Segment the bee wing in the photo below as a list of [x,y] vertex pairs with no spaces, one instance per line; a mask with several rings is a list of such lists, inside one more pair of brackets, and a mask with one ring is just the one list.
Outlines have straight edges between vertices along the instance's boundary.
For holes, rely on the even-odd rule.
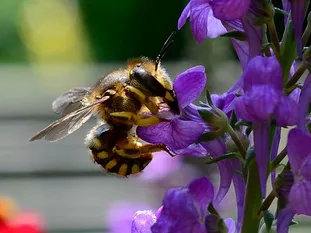
[[104,97],[97,101],[89,105],[83,107],[75,111],[70,113],[62,118],[54,122],[32,137],[30,140],[31,141],[39,140],[44,138],[45,140],[50,141],[56,141],[61,139],[72,133],[81,127],[85,122],[89,120],[91,116],[92,116],[97,105],[104,102],[108,99],[109,99],[109,96],[104,96]]
[[56,99],[52,104],[52,108],[54,112],[62,115],[65,116],[72,112],[77,110],[84,106],[82,101],[84,97],[92,91],[92,87],[82,87],[80,88],[75,88],[70,90],[61,96]]

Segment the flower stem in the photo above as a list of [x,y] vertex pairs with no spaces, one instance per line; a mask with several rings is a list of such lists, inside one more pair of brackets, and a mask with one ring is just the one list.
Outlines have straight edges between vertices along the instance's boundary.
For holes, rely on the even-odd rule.
[[272,171],[277,168],[277,167],[284,158],[286,157],[287,153],[286,148],[284,148],[275,158],[272,162],[271,165],[271,171]]
[[244,204],[244,212],[243,216],[241,233],[243,233],[258,232],[259,228],[259,225],[261,217],[258,213],[259,210],[261,205],[262,199],[261,189],[258,170],[257,167],[255,160],[252,160],[249,165],[248,170],[248,174],[246,188],[246,192]]
[[234,130],[230,125],[231,124],[228,124],[227,131],[236,145],[243,159],[245,159],[246,155],[246,151],[241,141]]
[[300,65],[295,73],[290,80],[286,83],[285,87],[286,89],[291,87],[296,84],[296,83],[300,78],[307,68],[307,67],[304,63],[300,63],[302,64]]
[[262,211],[268,210],[270,206],[274,200],[277,195],[275,191],[273,190],[272,190],[262,204],[258,212],[259,215]]
[[[287,164],[280,174],[277,177],[274,182],[273,189],[264,201],[261,206],[259,210],[258,214],[263,211],[268,210],[270,206],[274,200],[277,196],[276,189],[279,183],[280,184],[282,181],[282,174],[290,169],[289,167],[289,163],[287,163]],[[286,149],[282,149],[284,150],[278,155],[282,155],[280,154]],[[285,156],[287,154],[286,152]]]
[[280,47],[279,40],[273,17],[271,17],[271,19],[267,22],[268,28],[270,35],[271,41],[273,45],[272,48],[274,52],[274,53],[278,60],[280,59]]

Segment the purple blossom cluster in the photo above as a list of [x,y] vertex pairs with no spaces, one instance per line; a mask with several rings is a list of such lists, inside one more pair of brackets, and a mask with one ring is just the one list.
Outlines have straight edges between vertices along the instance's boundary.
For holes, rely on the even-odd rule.
[[[180,16],[177,27],[180,31],[189,19],[191,29],[196,40],[200,43],[205,40],[222,36],[230,39],[240,62],[243,72],[234,85],[226,92],[220,95],[206,93],[206,102],[197,105],[193,104],[206,87],[207,78],[204,66],[197,66],[189,69],[178,75],[173,84],[181,112],[177,115],[166,109],[160,112],[160,116],[169,120],[153,126],[137,127],[137,134],[144,140],[151,143],[165,143],[177,157],[185,155],[206,158],[206,164],[216,163],[219,169],[220,184],[216,193],[212,183],[206,176],[193,179],[187,186],[170,188],[165,195],[161,206],[156,213],[150,210],[142,209],[131,215],[131,233],[228,233],[272,232],[274,225],[278,233],[287,233],[295,215],[311,215],[311,107],[311,47],[307,47],[307,42],[311,33],[311,20],[307,21],[307,27],[303,27],[306,16],[311,19],[311,15],[307,10],[307,0],[283,0],[283,9],[275,8],[269,0],[190,0]],[[222,218],[217,209],[229,190],[233,183],[236,198],[237,218]],[[274,21],[275,12],[283,14],[285,26],[281,42]],[[290,127],[285,147],[280,144],[282,131],[286,131]],[[272,191],[267,194],[268,179],[271,175]],[[271,208],[271,203],[276,199],[278,204],[276,209]],[[304,73],[309,73],[303,83],[301,79]],[[276,171],[281,165],[285,163],[281,171]]]

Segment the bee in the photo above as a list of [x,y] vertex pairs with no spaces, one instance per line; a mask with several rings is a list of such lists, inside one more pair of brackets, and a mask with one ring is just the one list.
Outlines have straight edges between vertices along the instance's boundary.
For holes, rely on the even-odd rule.
[[172,112],[179,113],[179,105],[169,76],[161,65],[161,59],[173,43],[173,37],[175,33],[174,31],[166,41],[155,61],[150,60],[149,58],[143,57],[129,60],[125,69],[119,69],[112,72],[101,78],[93,87],[79,88],[72,89],[56,99],[52,104],[53,111],[63,116],[63,117],[49,125],[31,138],[30,141],[42,139],[49,141],[57,141],[69,135],[78,129],[94,115],[97,115],[99,119],[98,125],[93,128],[86,137],[85,142],[91,153],[93,161],[102,166],[107,172],[116,174],[122,176],[126,176],[140,172],[151,162],[154,152],[161,151],[165,151],[172,155],[167,147],[163,144],[148,144],[139,139],[135,132],[137,126],[150,126],[166,120],[156,116],[160,108],[161,104],[165,104]]

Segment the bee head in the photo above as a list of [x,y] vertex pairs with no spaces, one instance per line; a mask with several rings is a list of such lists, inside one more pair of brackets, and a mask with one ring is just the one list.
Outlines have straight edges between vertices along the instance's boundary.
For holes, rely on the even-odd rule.
[[155,96],[162,97],[169,107],[173,111],[177,114],[179,114],[179,107],[176,95],[175,95],[170,78],[163,67],[159,65],[156,71],[155,68],[156,64],[152,61],[147,58],[143,57],[144,58],[136,59],[134,63],[133,60],[129,63],[130,70],[129,72],[130,80],[130,85],[131,85],[141,90],[150,96]]
[[159,54],[154,62],[145,57],[142,57],[138,59],[131,60],[128,66],[130,71],[129,74],[132,85],[147,92],[151,96],[157,96],[162,97],[172,111],[179,115],[179,107],[176,95],[175,94],[170,77],[169,76],[161,65],[161,60],[165,54],[172,45],[174,41],[172,41],[176,31],[173,31],[162,47]]

